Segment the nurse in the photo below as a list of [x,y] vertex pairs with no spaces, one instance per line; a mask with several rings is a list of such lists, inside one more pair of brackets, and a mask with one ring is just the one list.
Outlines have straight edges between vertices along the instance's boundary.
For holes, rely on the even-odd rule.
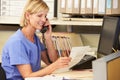
[[[70,57],[62,57],[58,58],[58,56],[53,45],[51,37],[52,29],[50,28],[52,28],[47,18],[47,14],[49,10],[49,9],[46,3],[42,0],[28,0],[26,5],[25,6],[23,14],[21,18],[20,26],[23,28],[18,29],[8,40],[3,48],[2,53],[2,66],[6,72],[7,80],[24,80],[24,78],[31,77],[40,77],[51,74],[51,73],[57,69],[65,67],[67,67],[71,59]],[[49,58],[52,63],[50,63],[47,57],[46,50],[44,46],[40,41],[36,34],[35,35],[36,30],[40,30],[44,27],[42,26],[48,26],[48,30],[45,33],[45,41]],[[42,59],[48,66],[42,69],[40,63]]]

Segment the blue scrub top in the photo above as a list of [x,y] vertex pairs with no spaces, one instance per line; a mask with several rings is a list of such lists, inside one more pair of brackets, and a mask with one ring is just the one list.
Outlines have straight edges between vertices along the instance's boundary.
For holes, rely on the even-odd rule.
[[30,64],[32,68],[33,73],[34,72],[40,69],[41,65],[40,67],[41,57],[41,51],[45,50],[45,48],[41,42],[40,41],[39,39],[35,34],[34,37],[35,42],[33,43],[26,38],[23,34],[19,28],[10,38],[5,45],[2,52],[2,66],[4,69],[6,73],[7,79],[8,80],[24,80],[18,70],[16,66],[16,65],[23,64]]

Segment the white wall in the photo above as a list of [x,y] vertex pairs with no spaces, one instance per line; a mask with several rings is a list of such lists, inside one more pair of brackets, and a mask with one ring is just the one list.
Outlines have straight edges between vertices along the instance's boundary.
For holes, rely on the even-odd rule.
[[81,38],[83,42],[83,44],[87,46],[88,45],[90,45],[92,47],[96,47],[97,49],[98,46],[100,34],[81,34]]

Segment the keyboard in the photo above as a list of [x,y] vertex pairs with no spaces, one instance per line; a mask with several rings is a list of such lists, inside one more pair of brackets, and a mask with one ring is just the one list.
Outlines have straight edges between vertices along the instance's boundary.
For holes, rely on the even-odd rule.
[[80,69],[92,69],[92,61],[96,59],[96,57],[89,55],[85,55],[81,61],[70,69],[74,69],[72,70]]

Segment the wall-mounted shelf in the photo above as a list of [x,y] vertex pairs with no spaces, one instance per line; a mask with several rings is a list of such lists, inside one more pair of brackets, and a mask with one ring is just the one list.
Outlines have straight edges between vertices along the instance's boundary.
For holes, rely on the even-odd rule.
[[[70,21],[68,20],[54,19],[50,19],[51,26],[52,25],[66,25],[67,27],[67,31],[70,32],[72,31],[72,26],[71,28],[72,25],[77,26],[94,26],[92,27],[97,26],[99,27],[102,26],[103,19],[92,19],[94,18],[90,19],[85,19],[87,18],[84,19],[82,18],[78,20],[74,20]],[[0,16],[0,24],[19,24],[20,22],[20,18],[18,17],[2,16]],[[8,19],[8,17],[9,17],[9,18]]]
[[56,19],[50,20],[51,24],[54,25],[75,25],[78,26],[76,25],[83,26],[102,26],[102,23],[103,19],[85,19],[87,18],[84,19],[82,18],[78,20],[71,20],[73,21],[66,20]]
[[[74,25],[87,26],[102,26],[102,23],[103,19],[80,19],[76,21],[75,20],[71,21],[58,19],[51,19],[50,21],[51,25]],[[19,24],[20,20],[20,18],[18,17],[10,17],[10,15],[8,19],[8,16],[0,16],[0,24]]]
[[53,25],[66,25],[67,29],[67,32],[72,32],[72,27],[73,25],[77,27],[78,26],[86,26],[84,27],[90,26],[94,26],[92,27],[97,26],[99,27],[102,26],[103,19],[80,19],[76,21],[75,20],[71,21],[66,20],[54,19],[49,21],[51,22],[50,23]]

